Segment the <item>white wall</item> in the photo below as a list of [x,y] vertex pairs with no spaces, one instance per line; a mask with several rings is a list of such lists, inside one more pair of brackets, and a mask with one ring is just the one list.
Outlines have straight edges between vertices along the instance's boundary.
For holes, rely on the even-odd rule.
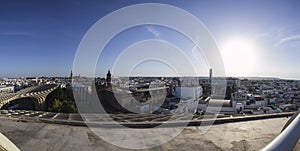
[[174,92],[175,97],[180,98],[191,98],[195,99],[198,98],[203,95],[203,90],[201,86],[195,87],[181,87],[177,86],[175,89],[175,94]]
[[198,107],[198,102],[200,102],[196,100],[191,98],[191,99],[184,100],[180,100],[180,103],[176,105],[178,105],[178,107],[175,111],[175,113],[179,114],[184,113],[194,113],[196,112]]
[[8,86],[6,87],[0,87],[0,94],[2,92],[6,92],[11,93],[9,92],[14,92],[14,86]]

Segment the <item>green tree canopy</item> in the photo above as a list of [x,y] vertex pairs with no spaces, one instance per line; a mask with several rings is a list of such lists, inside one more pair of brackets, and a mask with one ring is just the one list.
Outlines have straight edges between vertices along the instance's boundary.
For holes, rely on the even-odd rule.
[[73,94],[73,92],[71,88],[58,88],[52,92],[48,95],[46,99],[47,111],[53,112],[70,113],[76,113],[78,112]]

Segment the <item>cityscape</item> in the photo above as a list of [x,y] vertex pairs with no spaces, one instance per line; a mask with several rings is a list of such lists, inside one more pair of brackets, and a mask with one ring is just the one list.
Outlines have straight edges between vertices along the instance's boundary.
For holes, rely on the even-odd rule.
[[[262,78],[211,77],[214,70],[210,69],[210,76],[204,77],[113,77],[109,70],[106,77],[98,77],[94,79],[95,84],[99,98],[106,108],[106,111],[110,113],[132,113],[121,106],[132,106],[141,113],[160,114],[165,114],[188,113],[187,110],[193,110],[191,113],[199,115],[205,113],[208,105],[212,106],[218,102],[222,103],[222,109],[218,112],[211,111],[211,114],[226,115],[246,115],[290,112],[297,111],[300,105],[300,80],[288,80],[276,78]],[[11,78],[5,78],[1,79],[0,87],[1,97],[1,111],[3,115],[11,115],[12,110],[32,110],[48,112],[54,111],[55,112],[78,113],[75,101],[73,96],[69,96],[72,110],[62,110],[63,107],[51,108],[49,102],[47,102],[47,97],[52,99],[51,102],[58,102],[58,104],[62,102],[57,91],[66,89],[70,90],[78,88],[72,82],[73,76],[71,71],[70,77],[43,77]],[[212,95],[214,88],[212,81],[226,81],[224,86],[226,89],[223,96]],[[132,95],[138,102],[144,102],[143,106],[135,105],[131,99]],[[197,108],[189,108],[194,102],[198,102]],[[86,90],[92,89],[81,85],[79,88]],[[154,106],[160,102],[164,103],[160,106]],[[87,79],[89,78],[79,77],[81,79]],[[70,108],[70,105],[63,108]],[[73,95],[73,91],[69,92]],[[56,98],[52,94],[56,94]],[[153,102],[149,101],[151,98]]]
[[11,2],[0,2],[0,48],[1,55],[0,74],[0,151],[39,150],[142,150],[152,151],[161,150],[246,151],[261,150],[265,151],[300,150],[300,75],[299,68],[300,29],[299,2],[294,0],[282,1],[185,1],[162,1],[158,0],[128,1],[87,1],[79,0],[65,1],[31,1],[25,2],[16,0]]

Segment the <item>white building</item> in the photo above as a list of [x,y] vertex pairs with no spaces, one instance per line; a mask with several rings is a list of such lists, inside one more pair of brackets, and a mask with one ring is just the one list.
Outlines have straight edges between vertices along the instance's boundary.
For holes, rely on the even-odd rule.
[[175,97],[180,99],[180,101],[178,105],[178,107],[175,111],[175,113],[195,113],[197,110],[199,99],[203,94],[203,90],[201,86],[199,84],[197,80],[193,79],[188,79],[180,81],[181,83],[175,86],[174,90],[172,92]]
[[174,91],[173,94],[176,98],[183,98],[187,99],[189,98],[196,99],[202,96],[203,94],[203,90],[201,86],[189,87],[184,87],[176,86]]
[[14,92],[14,86],[0,86],[0,93],[10,93]]
[[237,92],[234,93],[233,92],[231,96],[232,106],[235,111],[243,111],[247,103],[247,100],[249,96],[245,93]]
[[175,111],[176,114],[186,113],[186,114],[190,113],[194,114],[192,113],[196,113],[198,105],[198,101],[197,99],[189,98],[191,99],[187,99],[181,100],[179,104],[178,105],[177,103],[178,107]]

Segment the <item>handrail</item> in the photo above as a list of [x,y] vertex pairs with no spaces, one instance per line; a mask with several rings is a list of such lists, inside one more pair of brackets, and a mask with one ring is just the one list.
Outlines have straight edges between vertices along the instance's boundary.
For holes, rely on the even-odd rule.
[[[263,148],[262,151],[283,151],[281,150],[288,151],[292,151],[297,142],[300,137],[300,114],[298,114],[294,120],[284,129],[280,135],[276,137],[273,141]],[[296,112],[295,114],[297,114]]]
[[6,137],[2,134],[0,132],[0,150],[9,151],[20,151],[19,148]]

